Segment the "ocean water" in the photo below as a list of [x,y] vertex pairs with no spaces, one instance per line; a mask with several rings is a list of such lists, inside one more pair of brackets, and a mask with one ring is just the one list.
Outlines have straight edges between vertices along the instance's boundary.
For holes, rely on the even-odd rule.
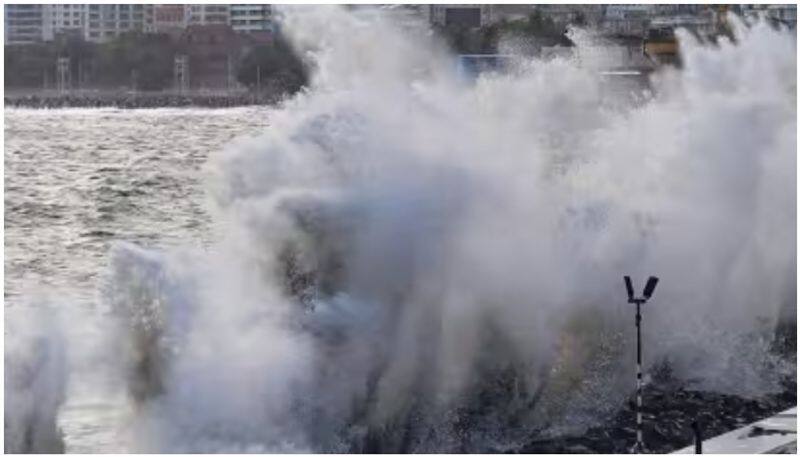
[[[98,292],[102,287],[110,246],[121,240],[156,249],[185,245],[202,246],[212,237],[213,226],[207,207],[204,166],[211,155],[220,154],[236,139],[263,134],[268,124],[267,108],[118,110],[119,109],[4,109],[5,211],[5,334],[17,335],[22,325],[47,326],[42,322],[29,322],[37,307],[63,316],[75,342],[91,338],[105,322],[106,309]],[[96,366],[82,371],[78,348],[71,359],[78,377],[71,382],[66,397],[71,399],[62,410],[60,424],[64,431],[67,452],[95,452],[121,450],[124,442],[113,430],[126,408],[95,383],[84,386],[80,375],[96,378]]]
[[145,246],[162,247],[182,242],[201,242],[206,239],[210,219],[205,207],[202,168],[210,154],[218,153],[236,137],[262,133],[266,125],[266,110],[255,108],[220,109],[160,109],[120,110],[110,109],[57,109],[51,110],[5,109],[5,140],[5,306],[14,307],[21,292],[32,284],[36,291],[51,285],[61,293],[69,291],[90,302],[92,289],[107,260],[108,247],[115,240],[125,240]]
[[[30,137],[7,121],[6,136],[17,135],[15,173],[36,183],[33,197],[30,183],[7,181],[6,212],[18,211],[17,227],[6,231],[7,269],[19,268],[6,281],[6,449],[57,450],[57,428],[64,430],[66,450],[129,450],[145,452],[342,451],[446,452],[515,450],[540,437],[579,433],[617,413],[634,389],[635,332],[621,277],[632,274],[637,290],[649,274],[662,278],[644,313],[645,371],[668,365],[675,381],[688,388],[755,398],[779,390],[781,378],[796,376],[796,364],[769,349],[782,313],[796,302],[796,39],[792,32],[731,20],[736,40],[705,43],[680,32],[683,70],[666,69],[653,77],[650,90],[620,104],[592,65],[575,58],[529,59],[513,72],[484,75],[469,83],[457,76],[452,55],[424,29],[376,11],[322,7],[285,10],[282,29],[314,70],[308,89],[269,111],[76,112],[61,130],[39,121]],[[101,140],[74,163],[62,149],[84,143],[87,128],[118,137]],[[45,160],[28,163],[41,137],[62,141]],[[578,33],[577,46],[597,47],[589,35]],[[25,236],[36,228],[49,235],[42,243]],[[25,122],[49,112],[20,112]],[[252,131],[262,136],[231,140]]]

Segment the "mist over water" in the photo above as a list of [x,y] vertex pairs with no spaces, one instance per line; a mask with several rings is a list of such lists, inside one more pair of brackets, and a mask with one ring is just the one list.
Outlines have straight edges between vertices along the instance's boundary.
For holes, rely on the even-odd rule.
[[316,68],[311,87],[269,114],[270,126],[260,138],[236,142],[206,165],[213,216],[226,230],[209,249],[152,251],[121,242],[114,248],[101,296],[114,314],[96,343],[118,359],[119,383],[130,395],[129,429],[133,451],[191,452],[294,451],[485,451],[513,449],[530,436],[576,432],[614,413],[634,390],[633,310],[625,303],[622,276],[630,273],[638,290],[650,274],[662,279],[643,316],[647,366],[668,361],[676,377],[694,388],[754,396],[778,389],[779,375],[796,370],[794,364],[777,358],[767,349],[782,309],[796,303],[796,36],[761,24],[736,26],[736,43],[703,44],[681,35],[683,69],[658,74],[646,102],[623,108],[609,99],[596,70],[566,58],[528,62],[512,74],[483,76],[472,85],[456,78],[452,57],[420,27],[396,25],[389,16],[331,8],[284,10],[284,27],[295,48]]

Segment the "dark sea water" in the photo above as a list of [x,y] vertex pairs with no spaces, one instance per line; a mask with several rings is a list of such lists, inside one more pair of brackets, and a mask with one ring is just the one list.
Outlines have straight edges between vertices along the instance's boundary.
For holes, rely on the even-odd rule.
[[220,151],[235,137],[260,133],[266,124],[266,111],[255,107],[218,110],[191,109],[118,110],[112,109],[5,110],[5,277],[4,281],[6,309],[18,305],[20,296],[26,288],[41,290],[46,287],[81,295],[92,292],[92,286],[103,266],[108,248],[117,239],[148,246],[200,241],[207,233],[209,218],[204,207],[202,167],[209,155]]

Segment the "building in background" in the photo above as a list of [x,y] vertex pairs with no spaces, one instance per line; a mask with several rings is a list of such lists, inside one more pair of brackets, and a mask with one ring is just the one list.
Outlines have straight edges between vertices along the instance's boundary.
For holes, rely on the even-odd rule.
[[656,10],[654,5],[647,5],[627,4],[625,5],[611,5],[605,6],[604,13],[598,25],[600,31],[605,34],[614,35],[639,36],[645,36],[650,18],[654,15]]
[[[45,16],[45,21],[49,21],[53,34],[53,38],[60,36],[83,36],[85,26],[86,12],[89,6],[85,4],[56,4],[54,5],[44,5]],[[47,41],[49,37],[42,37]]]
[[428,16],[431,23],[442,26],[459,26],[472,28],[476,28],[488,25],[492,23],[491,14],[492,5],[458,4],[442,4],[438,5],[429,5],[429,12]]
[[704,37],[712,35],[718,30],[717,16],[710,12],[704,12],[703,14],[691,15],[682,15],[660,16],[652,19],[648,25],[648,36],[659,33],[657,31],[673,31],[677,29],[685,29],[693,33],[698,36]]
[[[91,42],[105,42],[125,32],[164,33],[178,36],[190,25],[230,25],[234,31],[269,38],[275,29],[272,5],[260,4],[49,4],[9,4],[4,6],[5,44],[26,44],[50,41],[59,36],[79,35]],[[691,24],[694,29],[708,30],[709,19],[718,26],[725,21],[727,10],[749,17],[764,16],[775,22],[796,30],[796,5],[713,5],[691,4],[648,5],[636,4],[585,5],[571,4],[514,5],[441,4],[437,5],[402,5],[407,16],[424,18],[428,23],[444,26],[478,28],[504,21],[524,20],[536,11],[560,26],[579,24],[598,29],[601,34],[612,35],[645,36],[651,21],[656,20],[658,26],[673,23]]]
[[236,32],[268,35],[274,30],[271,5],[241,4],[232,5],[212,4],[44,4],[40,5],[4,5],[5,44],[27,44],[50,41],[59,36],[79,35],[88,41],[98,43],[106,42],[123,33],[134,31],[146,33],[166,33],[177,37],[190,25],[230,25]]
[[154,31],[154,5],[130,4],[89,4],[84,29],[84,38],[89,41],[96,42],[103,42],[111,40],[123,33],[135,31],[147,33]]
[[537,9],[537,5],[513,4],[507,5],[491,5],[489,12],[490,18],[490,22],[513,21],[522,21],[527,20],[530,15]]
[[234,4],[230,6],[230,24],[234,31],[246,33],[267,32],[272,31],[272,10],[271,5],[245,4]]
[[595,21],[603,14],[599,11],[593,12],[590,5],[558,4],[548,4],[546,5],[537,5],[535,9],[543,16],[550,19],[558,27],[564,29],[569,25],[577,23],[587,23],[588,19],[587,16],[591,11]]
[[[393,21],[405,29],[414,29],[419,30],[420,26],[424,29],[419,33],[425,33],[430,22],[430,5],[396,4],[387,4],[378,6],[382,11],[392,17]],[[353,4],[351,7],[357,6]]]
[[708,5],[700,4],[657,4],[652,6],[654,14],[663,16],[666,15],[687,15],[696,14],[708,9]]
[[155,4],[153,13],[154,17],[153,30],[156,33],[165,33],[178,36],[187,25],[187,5],[177,4]]
[[762,16],[776,23],[784,25],[793,30],[796,30],[797,18],[797,5],[792,4],[778,5],[748,4],[740,6],[740,10],[745,17],[754,18]]
[[219,24],[228,25],[230,22],[230,5],[214,4],[193,4],[187,6],[187,25],[200,25]]
[[4,7],[4,44],[31,44],[51,40],[53,35],[52,26],[52,21],[48,20],[48,8],[44,5],[22,4],[15,5],[7,4]]
[[182,33],[179,42],[182,54],[188,58],[188,72],[192,75],[189,79],[189,87],[193,89],[231,89],[236,88],[235,67],[245,49],[243,35],[235,33],[229,24],[204,24],[202,25],[189,25]]

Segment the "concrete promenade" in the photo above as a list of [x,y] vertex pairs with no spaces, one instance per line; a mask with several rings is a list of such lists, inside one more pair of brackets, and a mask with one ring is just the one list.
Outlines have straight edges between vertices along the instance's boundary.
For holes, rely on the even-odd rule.
[[[702,453],[715,454],[770,454],[797,453],[797,408],[794,407],[768,418],[756,422],[741,428],[702,441]],[[675,452],[677,454],[695,454],[695,446],[691,445]]]

